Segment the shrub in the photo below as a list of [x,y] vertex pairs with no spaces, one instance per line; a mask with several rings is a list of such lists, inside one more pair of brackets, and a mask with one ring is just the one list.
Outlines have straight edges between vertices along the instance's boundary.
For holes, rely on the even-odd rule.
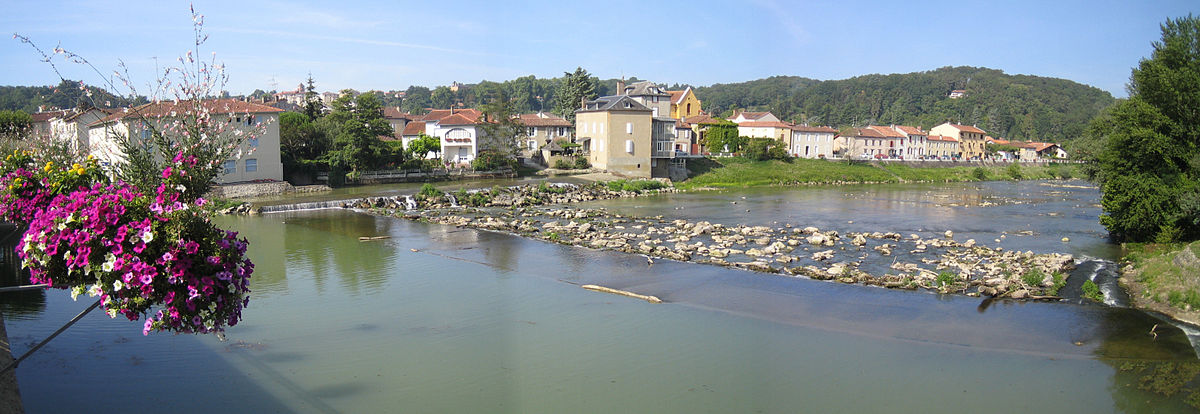
[[789,157],[781,142],[771,138],[750,138],[748,144],[745,145],[743,156],[748,159],[756,161],[761,161],[777,159],[781,160],[789,158]]
[[417,194],[421,196],[426,199],[432,199],[444,195],[444,192],[438,189],[430,183],[424,183]]
[[1024,273],[1021,277],[1023,282],[1027,285],[1031,287],[1035,287],[1040,286],[1043,281],[1045,276],[1040,270],[1036,269],[1030,269]]
[[1022,172],[1020,167],[1017,163],[1013,163],[1008,166],[1006,171],[1010,178],[1017,180],[1023,179]]
[[[1103,301],[1103,295],[1100,291],[1099,287],[1092,280],[1088,280],[1083,283],[1082,288],[1083,297],[1097,301]],[[1171,292],[1173,295],[1179,292]]]
[[950,286],[958,279],[956,275],[950,272],[942,271],[944,272],[939,273],[936,279],[937,286],[941,287]]
[[559,159],[557,160],[556,160],[553,167],[557,169],[561,169],[565,170],[568,169],[572,169],[572,164],[567,161],[564,159]]
[[622,191],[625,184],[627,180],[615,180],[604,183],[610,191]]
[[662,182],[654,180],[636,180],[624,183],[623,190],[637,192],[641,192],[647,190],[656,190],[666,187]]
[[987,179],[987,172],[981,167],[977,167],[973,169],[971,174],[972,178],[978,181],[982,181]]
[[505,168],[516,168],[516,160],[494,151],[481,151],[478,155],[471,163],[472,169],[476,171],[490,171]]
[[574,162],[575,169],[587,169],[592,168],[586,157],[577,157]]

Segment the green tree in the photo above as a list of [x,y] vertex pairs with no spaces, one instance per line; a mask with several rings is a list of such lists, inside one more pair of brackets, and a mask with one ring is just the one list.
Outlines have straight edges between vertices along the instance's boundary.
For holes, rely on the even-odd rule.
[[304,115],[306,115],[310,121],[315,120],[322,116],[324,107],[319,95],[316,91],[315,84],[310,72],[306,81]]
[[746,143],[747,139],[738,135],[738,129],[737,124],[730,121],[723,120],[719,122],[708,126],[705,133],[705,145],[709,152],[739,152],[743,145]]
[[519,149],[518,139],[525,131],[525,127],[518,121],[513,101],[503,100],[498,100],[482,106],[483,121],[480,127],[482,131],[479,143],[481,152],[485,151],[490,152],[509,158],[515,157]]
[[431,92],[430,99],[432,107],[436,109],[446,109],[451,107],[455,102],[455,95],[453,91],[451,91],[449,87],[443,86],[439,86]]
[[1142,59],[1132,72],[1129,99],[1116,104],[1104,115],[1094,120],[1089,128],[1090,141],[1101,143],[1099,153],[1094,155],[1097,166],[1091,173],[1101,184],[1103,214],[1100,221],[1115,238],[1132,241],[1152,241],[1167,242],[1200,237],[1200,185],[1197,180],[1200,167],[1200,109],[1200,19],[1189,17],[1169,20],[1162,25],[1162,40],[1153,44],[1154,50],[1149,59]]
[[564,76],[555,94],[555,108],[553,112],[573,123],[575,119],[575,110],[579,108],[581,100],[591,100],[597,97],[596,91],[597,87],[596,82],[586,70],[578,66],[574,73],[564,72]]
[[32,126],[32,116],[25,112],[20,110],[0,110],[0,137],[13,138],[18,138],[23,136],[29,131]]
[[440,140],[436,137],[429,136],[422,133],[418,138],[410,142],[408,150],[414,158],[424,159],[429,152],[437,153],[441,152]]
[[338,127],[337,133],[334,137],[331,150],[326,154],[331,167],[354,172],[377,167],[385,161],[381,156],[387,151],[379,137],[392,134],[392,129],[382,115],[381,103],[373,93],[364,93],[354,97],[349,92],[344,94],[332,103],[333,111],[325,117]]
[[283,158],[295,161],[302,160],[316,160],[322,156],[328,151],[330,142],[326,131],[304,114],[293,112],[283,112],[280,117],[280,149]]
[[413,114],[424,114],[427,108],[432,107],[431,92],[429,88],[420,86],[411,86],[406,90],[402,107],[404,111]]

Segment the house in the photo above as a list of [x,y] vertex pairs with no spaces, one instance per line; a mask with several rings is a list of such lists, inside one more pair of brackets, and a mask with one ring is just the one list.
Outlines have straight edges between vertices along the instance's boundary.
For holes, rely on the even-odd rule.
[[386,139],[402,141],[404,132],[407,124],[418,117],[404,112],[398,107],[383,107],[383,117],[389,124],[392,128],[394,134]]
[[918,159],[926,156],[928,133],[922,130],[918,127],[907,126],[903,125],[891,125],[894,130],[906,136],[906,141],[903,145],[907,152],[900,154],[905,157],[912,159]]
[[618,82],[617,88],[621,95],[628,96],[637,102],[651,109],[653,117],[667,117],[671,112],[671,95],[664,91],[654,83],[649,81],[641,81],[626,86],[622,82]]
[[483,131],[481,127],[483,118],[482,113],[476,109],[457,109],[434,109],[419,119],[425,126],[425,135],[439,138],[443,155],[443,159],[447,162],[460,164],[469,163],[477,156],[479,139]]
[[689,137],[690,148],[683,150],[690,154],[701,154],[706,150],[704,142],[706,130],[711,125],[726,121],[726,120],[715,118],[706,114],[701,114],[683,119],[681,124],[676,126],[677,139],[680,133],[679,126],[684,126],[691,131],[685,134]]
[[573,133],[574,127],[570,122],[563,118],[544,112],[540,112],[532,114],[518,114],[518,122],[526,128],[526,135],[519,146],[523,157],[530,157],[539,152],[541,147],[546,145],[556,138],[569,140]]
[[793,125],[784,122],[774,121],[743,121],[738,124],[738,135],[741,136],[755,138],[772,138],[782,143],[787,144],[791,139]]
[[943,158],[952,157],[958,157],[961,152],[957,138],[946,136],[936,135],[931,132],[927,137],[927,146],[926,151],[929,156],[934,156]]
[[783,122],[770,112],[743,112],[735,110],[734,116],[730,118],[732,122],[740,124],[744,122]]
[[103,118],[116,113],[119,109],[99,108],[90,108],[85,110],[77,109],[36,113],[32,114],[34,135],[46,139],[59,143],[66,143],[70,150],[80,153],[90,153],[90,144],[88,135],[89,125]]
[[603,96],[595,100],[584,102],[582,108],[576,110],[576,140],[588,155],[589,162],[596,168],[622,175],[645,178],[668,175],[670,163],[674,156],[674,146],[676,120],[664,117],[655,117],[657,110],[642,104],[631,95]]
[[966,96],[966,91],[962,89],[956,89],[951,91],[947,96],[951,99],[958,99]]
[[1031,142],[1030,145],[1039,158],[1056,159],[1067,159],[1068,153],[1055,143]]
[[301,107],[305,106],[306,102],[306,91],[303,83],[300,83],[295,90],[279,92],[274,94],[273,98],[277,102],[286,102],[289,104]]
[[[868,128],[855,128],[850,136],[842,136],[836,146],[842,153],[844,157],[875,158],[882,158],[887,156],[889,147],[888,144],[889,137],[881,133],[879,129],[867,127]],[[890,140],[895,141],[895,136]]]
[[947,122],[934,127],[929,132],[930,135],[935,135],[954,137],[959,143],[959,149],[961,153],[961,157],[965,159],[981,159],[985,152],[985,144],[984,137],[987,133],[974,126],[966,126]]
[[884,138],[882,144],[884,148],[883,154],[890,158],[904,158],[908,153],[908,148],[906,144],[908,136],[890,126],[868,126],[867,128],[873,129],[881,134]]
[[[260,104],[231,99],[204,100],[199,104],[211,117],[213,122],[225,122],[231,126],[226,133],[252,135],[241,143],[237,151],[239,157],[225,161],[223,172],[215,180],[222,184],[265,180],[282,181],[283,171],[280,155],[279,115],[281,110]],[[88,137],[91,154],[98,158],[103,165],[113,165],[124,161],[125,155],[117,142],[121,137],[138,136],[148,140],[153,132],[146,123],[153,124],[157,130],[164,130],[181,114],[193,111],[196,106],[193,101],[163,101],[125,109],[89,124]]]
[[836,129],[820,126],[795,125],[791,127],[791,134],[790,138],[787,142],[787,147],[792,155],[796,157],[811,158],[823,158],[832,156],[834,149],[834,143],[838,133]]
[[701,102],[695,95],[695,94],[690,86],[681,91],[665,91],[669,94],[670,110],[670,117],[676,119],[684,119],[701,114]]

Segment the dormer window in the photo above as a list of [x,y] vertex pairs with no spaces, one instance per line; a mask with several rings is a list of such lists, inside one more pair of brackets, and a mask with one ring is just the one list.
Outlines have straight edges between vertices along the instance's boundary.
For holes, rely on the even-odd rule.
[[632,108],[632,104],[630,102],[626,101],[624,104],[624,107],[627,108]]

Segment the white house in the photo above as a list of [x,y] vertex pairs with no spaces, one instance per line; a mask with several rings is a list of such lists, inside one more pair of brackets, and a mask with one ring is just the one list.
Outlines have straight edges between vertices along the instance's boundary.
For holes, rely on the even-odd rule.
[[892,128],[898,132],[907,136],[904,146],[907,152],[900,155],[909,158],[916,158],[925,157],[927,150],[927,145],[928,133],[922,130],[918,127],[899,125],[892,125]]
[[483,131],[480,127],[482,114],[479,110],[473,109],[450,109],[442,110],[433,110],[420,119],[425,123],[425,135],[439,137],[444,161],[458,164],[471,162],[478,155],[478,141]]
[[[279,115],[282,110],[264,105],[232,99],[202,101],[203,108],[212,116],[212,122],[230,124],[225,133],[251,136],[243,141],[236,152],[241,157],[225,160],[223,173],[218,176],[216,182],[223,184],[256,181],[282,181],[283,171],[280,154]],[[186,112],[195,109],[191,101],[164,101],[125,109],[90,124],[88,131],[90,153],[99,159],[103,165],[111,165],[123,162],[125,156],[118,143],[119,138],[134,134],[143,138],[150,138],[152,133],[147,123],[154,125],[154,129],[165,130],[175,118]]]
[[788,147],[791,154],[796,157],[811,158],[816,158],[831,157],[834,150],[834,144],[838,131],[829,127],[817,127],[802,125],[794,125],[791,129],[791,134]]

